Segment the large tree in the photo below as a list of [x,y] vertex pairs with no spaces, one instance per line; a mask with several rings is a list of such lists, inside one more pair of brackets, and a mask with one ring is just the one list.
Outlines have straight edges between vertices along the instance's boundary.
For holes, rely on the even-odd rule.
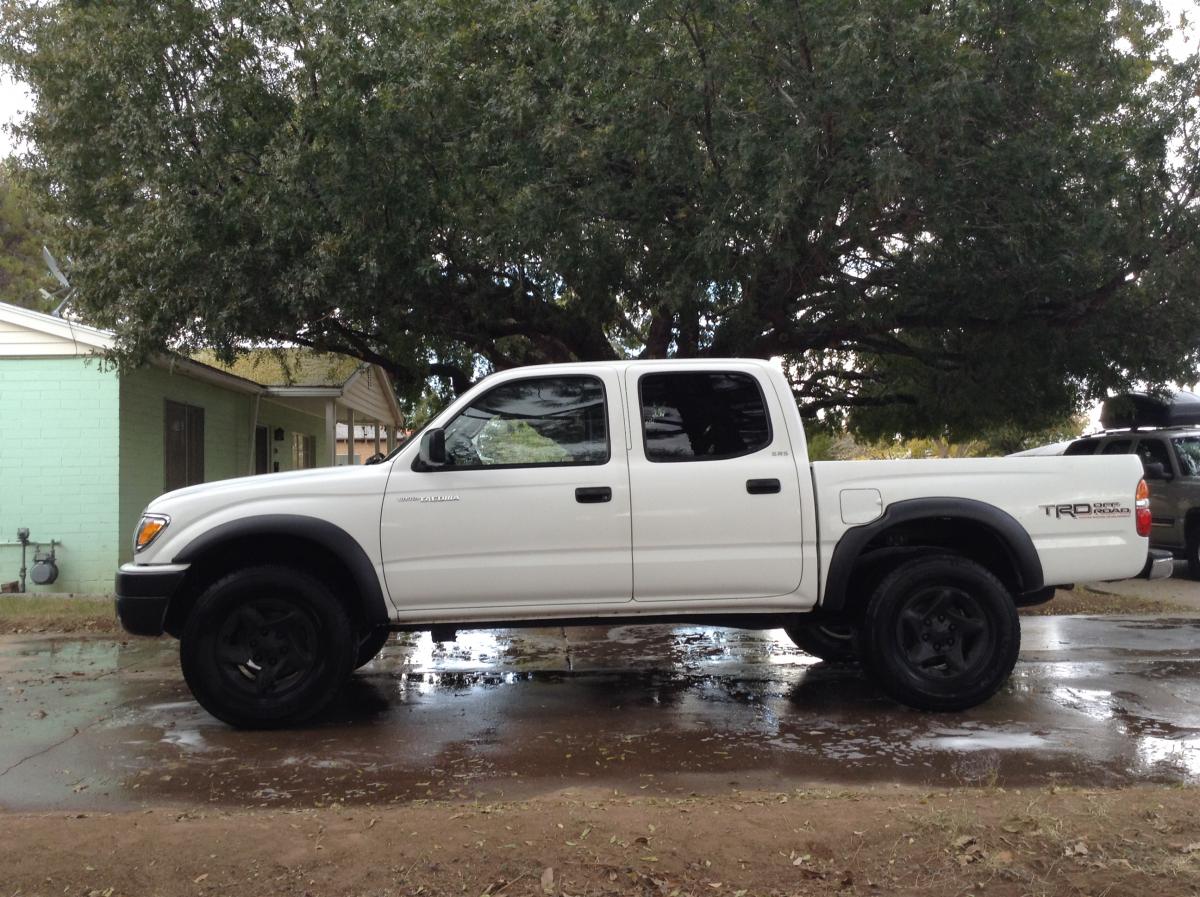
[[413,390],[432,374],[462,385],[483,366],[638,355],[783,355],[803,408],[848,413],[860,431],[963,434],[991,425],[1052,423],[1084,398],[1138,380],[1192,379],[1200,346],[1196,61],[1168,58],[1161,10],[1145,0],[1081,0],[1068,4],[1004,0],[519,0],[180,0],[111,4],[5,0],[0,57],[30,84],[37,104],[21,128],[34,149],[26,160],[71,224],[71,257],[82,310],[119,331],[130,359],[170,344],[234,351],[249,341],[280,340],[341,351],[382,363]]
[[0,301],[49,312],[60,303],[63,294],[43,259],[42,252],[44,246],[56,243],[58,231],[53,221],[44,213],[39,196],[10,171],[5,164],[0,163]]

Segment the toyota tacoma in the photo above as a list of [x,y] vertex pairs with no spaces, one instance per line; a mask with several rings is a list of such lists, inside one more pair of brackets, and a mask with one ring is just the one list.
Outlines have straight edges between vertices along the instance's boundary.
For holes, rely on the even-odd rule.
[[439,641],[472,627],[681,622],[784,630],[802,649],[828,660],[859,661],[879,688],[899,702],[924,710],[959,711],[989,699],[1011,675],[1020,647],[1019,607],[1049,600],[1055,588],[1075,582],[1169,575],[1170,557],[1149,552],[1150,509],[1137,456],[809,462],[802,421],[782,370],[762,360],[677,360],[563,364],[510,370],[484,378],[379,463],[231,479],[172,491],[151,502],[136,528],[134,560],[116,573],[116,612],[129,633],[178,637],[183,676],[201,706],[235,727],[272,727],[298,724],[326,707],[351,674],[378,653],[392,631],[431,630]]

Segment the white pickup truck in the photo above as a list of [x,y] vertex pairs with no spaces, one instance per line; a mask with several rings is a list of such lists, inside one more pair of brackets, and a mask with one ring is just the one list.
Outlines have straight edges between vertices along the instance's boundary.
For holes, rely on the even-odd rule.
[[179,637],[183,675],[196,698],[210,713],[238,727],[293,725],[326,707],[350,674],[377,654],[391,631],[432,630],[436,640],[452,639],[459,628],[644,622],[782,628],[804,649],[828,660],[859,660],[881,689],[898,701],[927,710],[963,710],[987,699],[1001,687],[1014,667],[1021,637],[1017,607],[1049,600],[1055,587],[1075,582],[1169,575],[1170,558],[1149,553],[1150,510],[1141,465],[1134,456],[809,463],[801,419],[784,374],[769,363],[752,360],[588,362],[517,369],[487,377],[434,418],[423,432],[378,463],[226,480],[170,492],[148,506],[135,534],[135,559],[116,574],[117,614],[128,632]]

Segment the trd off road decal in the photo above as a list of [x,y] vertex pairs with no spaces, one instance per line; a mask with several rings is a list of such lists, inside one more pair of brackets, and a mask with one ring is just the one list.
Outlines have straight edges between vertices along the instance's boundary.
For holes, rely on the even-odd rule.
[[1081,503],[1040,505],[1046,516],[1058,519],[1064,518],[1081,519],[1104,519],[1128,517],[1132,515],[1132,509],[1117,502],[1085,502]]

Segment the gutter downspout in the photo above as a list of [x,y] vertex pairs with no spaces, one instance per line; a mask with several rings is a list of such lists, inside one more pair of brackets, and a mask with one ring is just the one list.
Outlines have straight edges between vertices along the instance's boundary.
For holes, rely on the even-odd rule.
[[256,451],[256,436],[259,407],[261,394],[255,393],[253,402],[249,434],[249,462],[247,475],[255,475]]

